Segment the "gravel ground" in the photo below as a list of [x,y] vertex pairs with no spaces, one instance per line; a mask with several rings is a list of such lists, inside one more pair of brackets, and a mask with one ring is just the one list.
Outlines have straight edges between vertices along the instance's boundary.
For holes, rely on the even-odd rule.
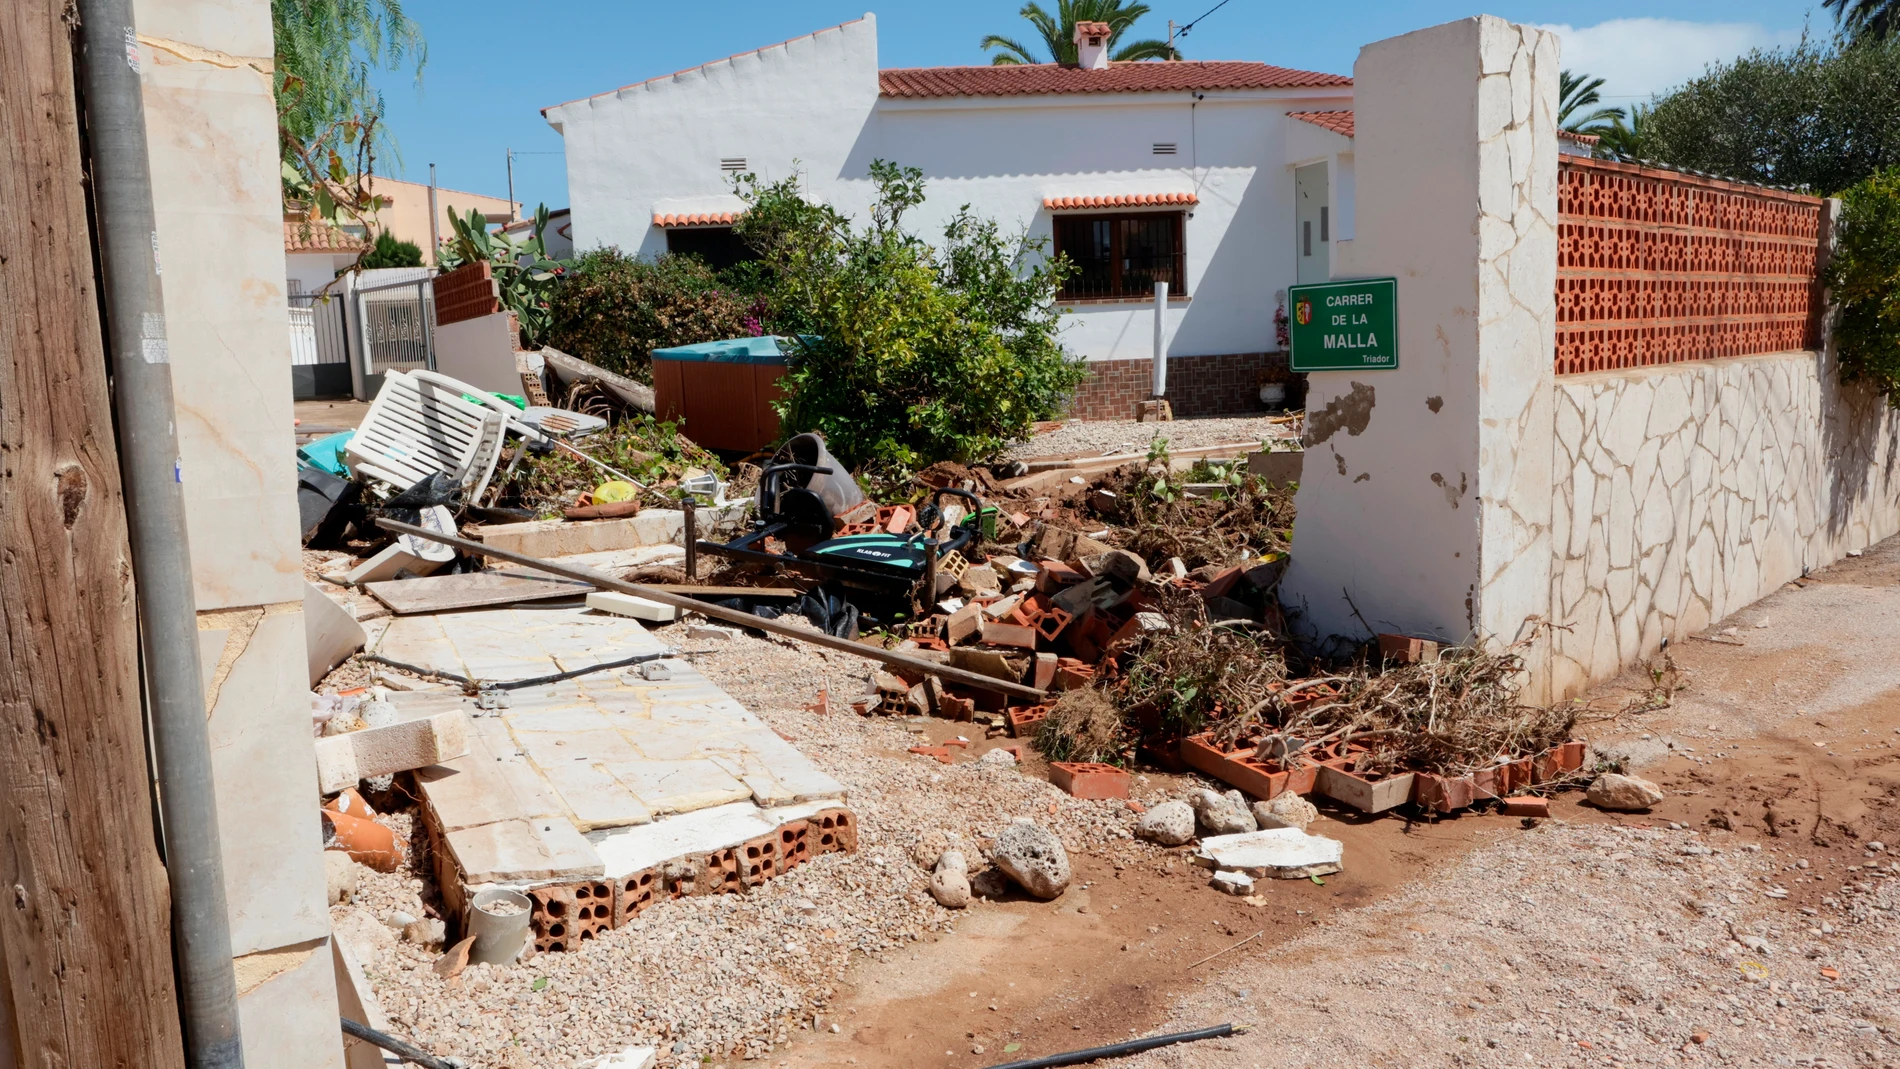
[[[444,981],[431,970],[437,951],[409,944],[383,922],[394,909],[420,917],[434,896],[427,879],[426,845],[410,826],[412,810],[384,817],[415,843],[408,871],[382,875],[360,867],[357,900],[331,910],[337,931],[357,953],[393,1028],[441,1054],[461,1057],[474,1069],[567,1069],[587,1057],[641,1043],[658,1044],[666,1066],[760,1057],[824,1011],[834,985],[854,956],[884,956],[931,933],[950,930],[956,916],[928,898],[925,868],[954,836],[977,848],[1017,816],[1031,816],[1059,833],[1070,850],[1134,859],[1154,857],[1154,848],[1130,838],[1134,815],[1121,803],[1082,803],[1011,767],[943,763],[904,752],[919,741],[908,720],[861,720],[844,703],[863,690],[869,662],[790,642],[742,636],[693,661],[848,788],[850,806],[860,820],[860,848],[855,855],[828,855],[748,893],[660,902],[634,922],[574,952],[543,955],[508,968],[472,967],[458,980]],[[840,712],[819,715],[804,708],[826,687]],[[663,629],[658,633],[684,650],[705,646]]]
[[1164,438],[1176,449],[1264,440],[1268,438],[1297,439],[1299,423],[1283,417],[1251,417],[1196,419],[1157,423],[1141,423],[1130,420],[1102,421],[1070,420],[1060,428],[1012,446],[1005,455],[1008,460],[1146,451],[1153,438]]
[[1153,1051],[1124,1063],[1128,1068],[1367,1065],[1549,1066],[1714,1064],[1832,1067],[1900,1064],[1900,960],[1896,960],[1900,873],[1887,854],[1869,854],[1814,914],[1786,907],[1768,893],[1804,877],[1793,853],[1734,846],[1728,833],[1631,826],[1551,825],[1476,851],[1448,876],[1332,922],[1225,972],[1179,1006],[1166,1032],[1227,1021],[1254,1026],[1246,1036]]

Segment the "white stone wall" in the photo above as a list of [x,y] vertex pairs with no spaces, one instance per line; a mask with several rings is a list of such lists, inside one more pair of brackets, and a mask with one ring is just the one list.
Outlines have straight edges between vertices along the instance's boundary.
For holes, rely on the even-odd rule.
[[1574,694],[1770,593],[1782,584],[1900,531],[1900,419],[1876,394],[1840,386],[1833,360],[1818,353],[1797,352],[1559,378],[1556,385],[1551,602],[1553,697]]
[[1399,369],[1391,371],[1313,373],[1309,381],[1306,464],[1286,592],[1302,627],[1316,638],[1396,631],[1460,641],[1476,631],[1507,642],[1545,611],[1548,591],[1552,360],[1555,324],[1557,47],[1552,34],[1481,16],[1367,45],[1355,67],[1355,237],[1335,246],[1334,278],[1397,277]]
[[298,1069],[342,1069],[318,819],[315,759],[309,724],[301,556],[298,532],[280,169],[271,76],[273,51],[270,5],[264,0],[137,0],[136,13],[189,542],[191,546],[220,833],[246,1065]]

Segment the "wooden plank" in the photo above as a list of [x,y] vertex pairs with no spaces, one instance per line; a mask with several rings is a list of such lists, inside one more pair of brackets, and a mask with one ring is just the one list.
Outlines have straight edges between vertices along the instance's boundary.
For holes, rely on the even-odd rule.
[[691,599],[660,588],[621,581],[589,568],[540,559],[383,518],[376,525],[390,532],[412,535],[455,547],[466,553],[476,554],[533,568],[554,575],[591,583],[603,589],[614,590],[695,611],[710,618],[855,655],[968,686],[1041,701],[1047,695],[1039,689],[936,663],[920,658],[751,615],[745,612]]
[[550,599],[582,596],[594,589],[592,584],[509,571],[476,572],[381,581],[364,584],[363,588],[397,615],[423,614]]
[[70,4],[62,0],[9,0],[0,6],[0,206],[16,247],[0,257],[0,556],[0,885],[9,888],[0,918],[1,1065],[183,1068],[184,1046],[175,994],[167,881],[156,847],[141,708],[133,576],[107,380],[77,118]]

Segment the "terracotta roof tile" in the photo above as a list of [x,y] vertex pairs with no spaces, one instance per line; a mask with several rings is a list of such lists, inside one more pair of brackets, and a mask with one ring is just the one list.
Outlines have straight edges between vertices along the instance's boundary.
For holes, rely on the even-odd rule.
[[1187,206],[1199,203],[1197,195],[1192,193],[1150,193],[1088,196],[1050,197],[1043,199],[1043,208],[1050,210],[1073,210],[1157,206]]
[[1601,139],[1600,135],[1589,134],[1560,129],[1557,135],[1560,139],[1569,140],[1583,145],[1594,146],[1599,143]]
[[357,253],[370,246],[370,242],[324,223],[315,221],[285,220],[283,224],[284,230],[284,246],[286,252],[320,252]]
[[1354,136],[1354,112],[1350,110],[1289,112],[1288,116],[1350,138]]
[[888,69],[879,72],[881,94],[888,98],[985,97],[1093,93],[1164,92],[1273,89],[1350,86],[1350,77],[1289,69],[1250,61],[1145,61],[1114,63],[1106,70],[1088,70],[1054,64]]
[[733,226],[743,212],[729,212],[653,214],[653,225],[660,227],[715,226]]

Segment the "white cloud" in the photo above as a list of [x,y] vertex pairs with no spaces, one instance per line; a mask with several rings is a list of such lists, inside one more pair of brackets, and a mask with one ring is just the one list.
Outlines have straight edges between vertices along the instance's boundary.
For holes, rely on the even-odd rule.
[[1625,18],[1581,27],[1559,24],[1539,27],[1559,34],[1563,68],[1607,79],[1602,91],[1606,104],[1620,105],[1643,100],[1702,74],[1710,62],[1733,59],[1755,48],[1770,48],[1798,42],[1801,30],[1771,30],[1759,24],[1703,22],[1656,18]]

